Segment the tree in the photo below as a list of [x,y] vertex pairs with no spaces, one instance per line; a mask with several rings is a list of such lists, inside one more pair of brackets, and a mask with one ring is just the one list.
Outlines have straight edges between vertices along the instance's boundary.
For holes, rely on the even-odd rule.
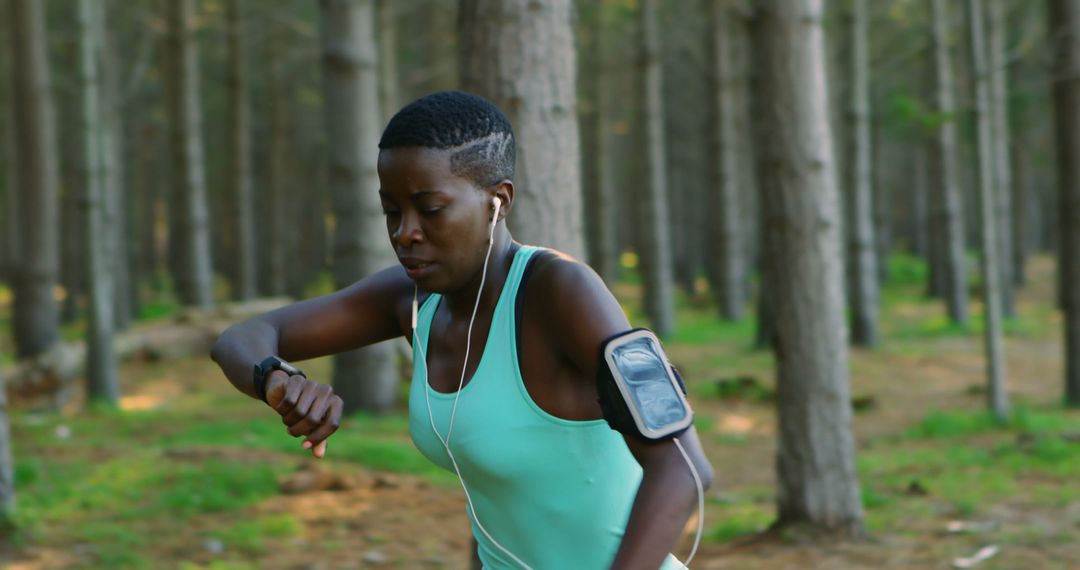
[[166,3],[169,32],[168,63],[168,91],[174,185],[170,209],[171,236],[176,242],[170,244],[174,258],[173,275],[181,302],[186,305],[208,309],[212,303],[212,272],[208,207],[207,203],[203,147],[197,47],[194,37],[195,16],[193,0],[175,0]]
[[991,126],[995,206],[997,225],[1002,309],[1005,316],[1015,316],[1014,286],[1015,282],[1013,248],[1020,246],[1014,242],[1012,220],[1014,216],[1012,194],[1011,145],[1008,102],[1009,96],[1008,64],[1006,49],[1006,0],[989,0],[989,78]]
[[17,164],[16,174],[19,238],[18,259],[12,275],[14,340],[16,355],[21,358],[45,352],[59,337],[59,310],[53,291],[58,282],[59,260],[58,194],[57,185],[57,152],[53,101],[45,45],[42,2],[31,0],[9,0],[10,36],[12,43],[11,85],[13,85],[14,128],[13,163]]
[[1000,269],[997,205],[995,182],[992,169],[995,160],[990,102],[990,78],[987,62],[982,9],[982,0],[967,0],[969,51],[974,82],[974,107],[977,150],[977,166],[976,173],[978,193],[981,255],[982,291],[985,319],[985,346],[987,362],[989,407],[997,420],[1003,422],[1007,419],[1008,403],[1005,391],[1002,352]]
[[517,143],[516,194],[510,225],[517,240],[527,243],[557,248],[580,260],[585,254],[581,189],[579,136],[575,103],[575,54],[570,0],[462,0],[459,9],[459,29],[461,80],[464,89],[489,99],[505,113],[513,126]]
[[847,156],[849,199],[848,210],[849,266],[852,343],[861,346],[875,346],[878,341],[878,312],[879,290],[872,199],[873,176],[870,121],[868,23],[866,0],[853,0],[853,11],[851,22],[850,112],[848,119],[850,149]]
[[0,375],[0,537],[3,537],[5,529],[11,526],[16,504],[16,496],[10,427],[4,378]]
[[585,224],[589,263],[610,287],[618,277],[617,209],[617,196],[614,183],[608,131],[611,121],[610,77],[613,71],[609,50],[609,22],[605,3],[589,3],[593,21],[590,50],[593,56],[587,60],[593,66],[583,74],[583,90],[588,96],[589,103],[582,115],[583,169],[585,182],[583,199],[585,211],[589,213],[589,223]]
[[722,317],[728,320],[741,320],[745,306],[746,248],[743,243],[745,232],[742,221],[745,215],[740,190],[743,181],[738,148],[740,144],[737,121],[739,97],[736,91],[739,71],[734,43],[739,39],[734,30],[738,24],[734,3],[728,0],[712,0],[709,4],[710,77],[712,81],[712,95],[709,99],[709,115],[711,182],[710,205],[712,256],[709,265],[715,290],[715,298]]
[[228,121],[229,151],[227,155],[228,187],[228,203],[227,210],[231,212],[227,226],[232,233],[230,241],[233,261],[228,266],[233,270],[230,276],[234,299],[247,300],[256,296],[256,265],[254,205],[251,157],[250,110],[246,43],[245,0],[229,0],[225,5],[228,51]]
[[666,147],[663,125],[663,105],[661,97],[663,82],[660,60],[659,32],[656,24],[656,0],[642,0],[639,7],[640,61],[640,91],[642,99],[641,120],[643,127],[642,141],[645,172],[645,195],[638,200],[639,238],[641,263],[644,280],[645,311],[657,335],[665,335],[674,331],[675,323],[673,269],[671,254],[670,220],[668,210],[668,195],[665,153]]
[[80,70],[82,89],[82,115],[86,180],[83,212],[85,233],[83,243],[86,260],[86,279],[88,296],[87,391],[89,399],[116,406],[120,397],[116,356],[113,346],[114,318],[114,286],[113,259],[116,228],[108,225],[107,211],[110,205],[107,195],[110,190],[107,169],[112,166],[107,155],[115,149],[108,149],[111,126],[107,124],[108,106],[103,99],[101,67],[105,48],[105,10],[101,2],[80,0],[78,5],[80,48]]
[[753,42],[759,76],[756,97],[759,108],[758,149],[766,238],[769,285],[776,323],[774,339],[777,359],[778,459],[777,464],[779,525],[806,523],[840,534],[862,534],[863,514],[856,471],[849,383],[847,332],[845,325],[841,258],[840,199],[836,181],[828,116],[821,0],[760,0]]
[[1051,0],[1049,4],[1049,34],[1053,49],[1053,100],[1058,179],[1059,239],[1059,263],[1062,274],[1061,282],[1064,313],[1066,369],[1065,400],[1070,406],[1080,406],[1080,8],[1074,0]]
[[962,199],[957,178],[957,133],[951,64],[948,37],[949,22],[944,0],[929,0],[932,14],[932,66],[933,110],[938,116],[929,152],[932,196],[936,197],[933,207],[934,242],[930,248],[937,248],[940,258],[938,266],[949,318],[953,323],[966,326],[968,322],[967,274],[962,219]]
[[708,3],[693,0],[680,2],[659,2],[656,10],[660,64],[663,76],[661,94],[665,147],[666,176],[670,246],[674,284],[690,298],[696,296],[697,279],[706,268],[710,239],[702,239],[711,233],[714,226],[711,215],[709,186],[710,171],[716,159],[710,155],[710,120],[703,120],[702,113],[687,112],[691,109],[707,109],[712,95],[709,49],[710,19],[701,15],[709,12]]
[[[375,192],[379,183],[376,170],[377,146],[381,122],[378,89],[378,59],[374,37],[374,6],[372,0],[322,0],[322,52],[324,76],[324,109],[327,132],[329,165],[329,185],[332,197],[335,222],[333,275],[335,287],[343,288],[387,265],[388,251],[381,208]],[[333,387],[344,401],[346,413],[362,409],[370,411],[386,411],[396,402],[397,379],[394,350],[389,343],[375,345],[334,356]]]

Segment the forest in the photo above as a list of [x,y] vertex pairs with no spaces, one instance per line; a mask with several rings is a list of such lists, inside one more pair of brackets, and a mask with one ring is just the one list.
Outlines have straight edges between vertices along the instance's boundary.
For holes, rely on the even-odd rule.
[[634,325],[655,330],[684,380],[697,434],[716,475],[671,553],[694,569],[1080,568],[1080,188],[1080,0],[4,0],[0,10],[0,567],[22,570],[101,568],[247,569],[476,568],[465,499],[456,476],[425,459],[409,437],[413,351],[404,337],[301,363],[309,378],[332,385],[346,413],[325,460],[314,460],[260,402],[235,389],[208,355],[226,328],[271,309],[332,293],[396,263],[378,191],[379,136],[399,108],[434,91],[460,90],[486,97],[508,116],[517,144],[514,206],[507,221],[515,241],[562,251],[594,269]]

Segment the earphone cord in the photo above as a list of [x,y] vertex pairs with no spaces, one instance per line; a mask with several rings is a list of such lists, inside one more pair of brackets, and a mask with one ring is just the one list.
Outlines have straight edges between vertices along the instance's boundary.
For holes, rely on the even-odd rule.
[[467,331],[464,363],[452,408],[448,430],[445,439],[440,433],[435,425],[430,399],[430,386],[428,382],[426,356],[423,347],[424,343],[417,339],[415,334],[416,330],[418,287],[414,287],[413,314],[413,331],[414,337],[413,344],[417,347],[423,360],[424,372],[425,398],[432,430],[443,445],[465,494],[472,518],[485,537],[500,550],[511,558],[526,570],[534,569],[499,543],[486,529],[480,521],[464,479],[449,444],[459,399],[467,369],[468,357],[471,347],[471,334],[486,278],[487,268],[494,242],[493,238],[498,210],[497,206],[489,237],[489,243],[483,266],[481,281]]
[[[443,445],[465,494],[472,518],[485,537],[500,550],[511,558],[525,570],[534,569],[499,543],[486,529],[481,523],[458,465],[449,445],[460,394],[463,387],[471,344],[471,333],[485,282],[488,264],[493,246],[493,236],[496,224],[493,219],[488,248],[485,257],[479,289],[467,330],[464,363],[452,407],[447,435],[443,437],[436,427],[430,400],[430,386],[428,381],[426,357],[423,342],[416,338],[416,330],[418,315],[418,286],[414,286],[414,297],[412,307],[413,344],[419,349],[424,368],[425,399],[432,430]],[[686,568],[695,556],[701,539],[704,521],[704,492],[700,476],[678,438],[673,439],[688,466],[695,482],[697,492],[699,517],[694,543],[690,555],[684,564]]]

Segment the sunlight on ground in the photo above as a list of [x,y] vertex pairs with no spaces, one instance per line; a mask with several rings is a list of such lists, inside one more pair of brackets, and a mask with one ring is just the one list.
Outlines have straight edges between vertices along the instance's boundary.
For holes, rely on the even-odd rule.
[[717,431],[726,433],[745,434],[750,433],[754,429],[756,422],[754,418],[748,416],[733,414],[722,416],[717,426]]

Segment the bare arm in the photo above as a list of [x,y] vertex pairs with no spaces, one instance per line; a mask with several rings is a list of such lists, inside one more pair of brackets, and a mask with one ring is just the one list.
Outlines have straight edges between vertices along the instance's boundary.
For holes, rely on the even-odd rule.
[[[644,473],[621,544],[611,568],[656,570],[673,550],[689,517],[697,503],[696,485],[685,460],[673,441],[651,442],[642,438],[624,436],[629,449],[641,466]],[[598,354],[601,343],[611,336],[631,328],[620,306],[597,275],[585,265],[559,258],[537,269],[536,279],[545,281],[543,305],[551,309],[544,313],[550,316],[545,324],[549,334],[558,344],[560,352],[581,371],[583,381],[594,382],[600,365]],[[702,451],[695,429],[691,428],[677,437],[694,464],[705,488],[711,483],[714,474]]]
[[[346,288],[328,295],[296,303],[247,320],[227,329],[216,342],[210,356],[217,362],[228,379],[240,391],[256,399],[252,372],[255,365],[271,354],[293,362],[344,351],[402,335],[409,328],[408,315],[413,285],[399,266],[369,276]],[[293,437],[307,436],[304,446],[320,458],[325,452],[325,440],[338,428],[343,404],[331,387],[300,376],[289,376],[281,371],[275,371],[266,379],[267,401],[281,416]]]
[[412,291],[412,283],[400,267],[393,267],[367,277],[348,287],[324,296],[295,303],[242,322],[227,329],[215,343],[210,355],[219,365],[231,383],[240,391],[256,398],[252,383],[252,367],[271,354],[293,362],[345,351],[403,335],[409,324],[402,321],[402,310],[407,313]]

